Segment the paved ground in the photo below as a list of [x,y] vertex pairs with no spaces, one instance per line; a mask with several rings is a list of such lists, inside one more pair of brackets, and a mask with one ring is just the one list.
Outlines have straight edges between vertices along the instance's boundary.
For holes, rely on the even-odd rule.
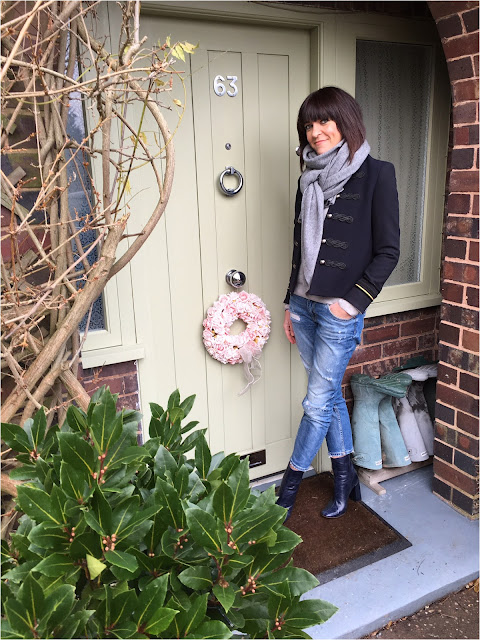
[[[479,577],[479,522],[470,520],[453,509],[432,493],[433,474],[432,464],[383,482],[387,494],[379,495],[362,485],[362,501],[411,542],[411,546],[400,552],[315,588],[307,594],[309,598],[321,598],[339,607],[339,611],[326,622],[309,629],[309,635],[318,640],[361,638],[404,616],[411,616],[433,602],[441,599]],[[443,626],[441,632],[431,634],[441,638],[448,638]],[[466,634],[456,634],[452,637],[460,639]],[[401,633],[400,638],[412,637]],[[422,637],[416,633],[413,637]]]
[[428,639],[432,638],[462,640],[467,639],[479,640],[479,583],[478,578],[475,582],[471,582],[458,592],[449,595],[425,607],[413,615],[389,622],[386,626],[364,637],[368,638],[395,639]]

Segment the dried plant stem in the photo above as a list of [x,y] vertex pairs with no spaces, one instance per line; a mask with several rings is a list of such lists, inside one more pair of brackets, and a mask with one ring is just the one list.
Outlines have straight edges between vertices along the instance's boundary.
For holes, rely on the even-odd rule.
[[[174,146],[158,94],[171,90],[173,81],[181,73],[173,65],[177,43],[156,45],[148,51],[141,35],[140,1],[121,2],[122,16],[118,51],[107,51],[104,38],[95,39],[86,24],[94,18],[98,2],[39,0],[28,2],[2,2],[0,27],[2,41],[0,78],[3,82],[1,145],[6,161],[1,176],[3,219],[9,222],[1,263],[2,320],[1,324],[2,378],[6,384],[1,419],[23,423],[42,405],[49,406],[47,422],[62,421],[70,401],[86,411],[90,397],[77,376],[94,304],[109,282],[136,255],[161,219],[171,192],[175,163]],[[142,166],[149,166],[156,193],[146,222],[137,233],[125,232],[131,212],[128,205],[131,173]],[[143,127],[148,115],[158,129],[160,142],[147,140]],[[80,135],[68,118],[81,112],[87,114],[88,124]],[[6,494],[16,496],[16,482],[9,482],[7,470]],[[87,313],[87,327],[82,337],[79,328]],[[72,205],[74,195],[81,194],[81,206]],[[2,459],[10,460],[13,452],[2,453]],[[9,528],[2,521],[2,531]]]
[[[4,64],[0,73],[0,82],[3,80],[14,58],[17,51],[22,44],[24,38],[28,30],[31,23],[36,16],[37,9],[42,5],[42,0],[37,0],[35,5],[27,19],[26,19],[11,51],[7,59]],[[44,6],[45,7],[53,3],[56,0],[47,0]]]

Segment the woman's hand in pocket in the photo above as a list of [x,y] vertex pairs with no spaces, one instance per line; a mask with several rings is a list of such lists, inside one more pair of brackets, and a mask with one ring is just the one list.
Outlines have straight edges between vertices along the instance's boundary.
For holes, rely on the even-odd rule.
[[329,309],[332,314],[333,315],[338,318],[344,320],[348,320],[352,318],[352,316],[342,308],[338,302],[335,302],[329,306]]
[[285,311],[285,315],[283,327],[284,327],[285,334],[290,343],[293,344],[296,342],[293,328],[290,316],[290,312],[287,308]]

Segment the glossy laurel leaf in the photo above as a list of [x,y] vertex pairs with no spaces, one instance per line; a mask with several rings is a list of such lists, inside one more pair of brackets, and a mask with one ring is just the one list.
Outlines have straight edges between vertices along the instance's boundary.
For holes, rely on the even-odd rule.
[[212,589],[213,593],[221,604],[224,609],[227,614],[235,601],[235,591],[230,584],[229,585],[226,581],[222,581],[222,584],[216,583]]
[[2,423],[1,436],[7,445],[15,451],[21,453],[30,453],[33,449],[32,445],[25,431],[18,425],[7,423]]
[[211,454],[205,436],[201,435],[197,440],[195,446],[195,463],[197,471],[202,479],[206,479],[210,468],[211,460]]
[[37,564],[35,570],[40,573],[50,577],[59,577],[69,572],[73,566],[73,562],[71,558],[65,554],[54,553],[49,556],[45,557],[42,561]]
[[58,525],[63,523],[62,514],[56,506],[50,495],[38,488],[27,486],[19,486],[17,501],[19,506],[22,511],[38,522],[48,522]]
[[105,559],[110,563],[121,568],[123,568],[132,573],[138,568],[138,563],[135,556],[125,552],[114,550],[105,552]]
[[88,554],[87,553],[86,558],[87,566],[89,574],[91,580],[93,580],[99,576],[107,567],[107,566],[99,560]]
[[97,465],[93,448],[79,435],[75,433],[58,433],[58,440],[63,462],[64,460],[74,468],[93,476],[96,469]]
[[[217,529],[217,522],[215,518],[205,511],[196,507],[192,507],[186,511],[186,517],[189,530],[196,541],[207,549],[220,552],[222,545],[221,537]],[[225,540],[226,542],[226,533]]]
[[213,582],[210,568],[205,566],[190,566],[178,575],[178,579],[186,586],[192,589],[207,589],[211,587]]
[[137,605],[134,614],[134,619],[139,627],[144,624],[152,617],[156,610],[164,604],[167,589],[168,579],[168,575],[166,574],[157,578],[148,584],[139,597]]

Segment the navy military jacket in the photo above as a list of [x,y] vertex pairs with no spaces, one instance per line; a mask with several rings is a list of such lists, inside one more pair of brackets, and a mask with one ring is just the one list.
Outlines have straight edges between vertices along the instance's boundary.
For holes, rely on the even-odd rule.
[[[399,209],[394,165],[390,163],[374,159],[369,155],[356,173],[350,178],[329,209],[324,224],[322,241],[308,295],[343,298],[363,313],[378,294],[399,260]],[[301,226],[300,215],[302,195],[298,188],[295,205],[294,243],[291,275],[285,303],[289,303],[290,293],[294,292],[301,260]]]

